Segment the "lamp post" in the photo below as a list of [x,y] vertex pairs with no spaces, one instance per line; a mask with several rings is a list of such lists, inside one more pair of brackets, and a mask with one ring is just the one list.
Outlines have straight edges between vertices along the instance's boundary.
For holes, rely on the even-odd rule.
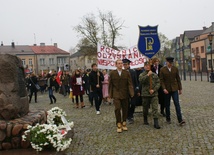
[[209,32],[208,38],[210,46],[211,56],[211,69],[210,78],[210,82],[213,83],[214,81],[214,76],[213,69],[213,65],[212,52],[212,45],[213,35],[210,33]]
[[183,56],[182,54],[183,64],[183,75],[184,79],[182,80],[186,81],[186,75],[185,62],[185,57],[184,53],[185,55],[184,50],[184,46],[182,46],[182,52]]

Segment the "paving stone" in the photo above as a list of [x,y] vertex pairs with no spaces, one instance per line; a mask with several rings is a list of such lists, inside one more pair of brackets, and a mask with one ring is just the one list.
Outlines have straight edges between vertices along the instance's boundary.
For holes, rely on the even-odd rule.
[[148,119],[149,125],[143,125],[142,107],[140,106],[136,108],[137,113],[134,114],[135,118],[134,124],[127,124],[128,130],[127,132],[123,132],[119,134],[116,132],[116,128],[114,112],[114,105],[102,104],[101,107],[101,115],[96,115],[95,107],[90,107],[90,104],[86,95],[84,96],[85,108],[73,108],[74,106],[70,98],[54,93],[57,98],[57,103],[50,105],[49,97],[47,92],[43,94],[38,93],[38,103],[30,103],[30,110],[39,109],[49,110],[53,107],[57,106],[65,110],[67,114],[67,119],[74,122],[74,136],[70,148],[64,152],[68,155],[91,155],[95,154],[102,155],[128,155],[132,154],[137,155],[151,155],[155,154],[172,155],[176,154],[181,155],[210,154],[214,154],[214,111],[213,113],[214,106],[213,102],[214,96],[214,90],[213,92],[214,83],[211,83],[203,81],[182,81],[183,87],[183,93],[180,97],[180,101],[183,117],[186,121],[186,125],[181,127],[178,124],[173,103],[171,103],[171,124],[167,124],[164,117],[160,115],[159,122],[162,129],[158,130],[154,129],[152,116],[150,115]]

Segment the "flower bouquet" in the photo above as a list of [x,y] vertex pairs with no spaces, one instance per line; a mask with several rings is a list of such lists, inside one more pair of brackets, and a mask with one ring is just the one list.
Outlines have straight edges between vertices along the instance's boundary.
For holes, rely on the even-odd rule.
[[32,148],[36,149],[37,151],[41,151],[44,149],[54,149],[57,151],[63,151],[68,148],[71,142],[71,138],[66,138],[66,136],[65,136],[70,129],[74,126],[73,122],[69,122],[65,119],[66,113],[61,109],[57,107],[55,107],[48,111],[47,112],[47,123],[49,124],[37,124],[34,126],[30,126],[30,124],[22,137],[23,141],[28,140],[30,141]]

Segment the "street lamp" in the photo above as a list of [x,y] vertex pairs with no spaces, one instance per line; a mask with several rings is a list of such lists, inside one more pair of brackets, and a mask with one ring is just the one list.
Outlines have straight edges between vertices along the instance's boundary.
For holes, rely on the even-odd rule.
[[185,57],[184,53],[185,55],[184,51],[185,49],[183,45],[182,47],[182,51],[183,57],[182,55],[183,63],[183,73],[184,81],[186,81],[186,74],[185,61]]
[[209,32],[208,38],[210,46],[211,56],[211,68],[210,81],[212,84],[214,81],[214,76],[213,69],[213,65],[212,52],[212,45],[213,35],[210,33]]

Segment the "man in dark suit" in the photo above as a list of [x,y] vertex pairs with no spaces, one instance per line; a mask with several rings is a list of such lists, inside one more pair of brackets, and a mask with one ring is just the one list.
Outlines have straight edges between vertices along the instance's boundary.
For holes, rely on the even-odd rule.
[[[117,60],[115,64],[116,64],[117,69],[110,72],[109,81],[109,97],[114,99],[115,111],[116,120],[117,128],[117,132],[121,134],[122,130],[127,131],[126,121],[128,112],[128,101],[130,96],[133,97],[134,95],[133,87],[132,85],[132,81],[130,73],[122,69],[122,65],[123,66],[122,60]],[[122,115],[121,113],[121,108],[122,110]]]
[[99,115],[100,113],[100,106],[102,102],[103,97],[102,90],[102,82],[104,79],[103,73],[98,70],[97,65],[98,64],[94,63],[91,65],[92,69],[92,70],[89,75],[90,90],[91,96],[92,94],[92,99],[96,100],[95,101],[96,114]]
[[134,114],[137,98],[137,96],[140,96],[140,93],[139,86],[137,78],[136,71],[130,68],[130,63],[132,62],[128,59],[123,59],[122,62],[123,60],[123,64],[124,70],[126,70],[130,73],[132,81],[133,89],[134,93],[135,93],[133,98],[131,98],[129,99],[128,112],[128,123],[130,124],[134,123],[134,117],[133,113]]
[[[164,93],[162,87],[160,87],[158,91],[158,99],[160,107],[160,111],[161,113],[164,117],[166,116],[165,113],[165,106],[164,97]],[[151,71],[157,74],[160,79],[160,71],[162,67],[163,66],[159,64],[160,62],[158,58],[153,58],[152,61]]]
[[182,87],[180,78],[178,70],[174,65],[173,67],[173,62],[174,58],[172,57],[167,57],[166,60],[167,61],[166,63],[167,65],[161,68],[160,73],[160,81],[163,91],[165,95],[165,99],[166,111],[166,120],[169,124],[171,123],[170,112],[170,101],[172,96],[172,100],[173,99],[176,111],[177,118],[180,125],[184,125],[185,123],[185,122],[182,118],[182,117],[179,100],[179,95],[182,94]]

